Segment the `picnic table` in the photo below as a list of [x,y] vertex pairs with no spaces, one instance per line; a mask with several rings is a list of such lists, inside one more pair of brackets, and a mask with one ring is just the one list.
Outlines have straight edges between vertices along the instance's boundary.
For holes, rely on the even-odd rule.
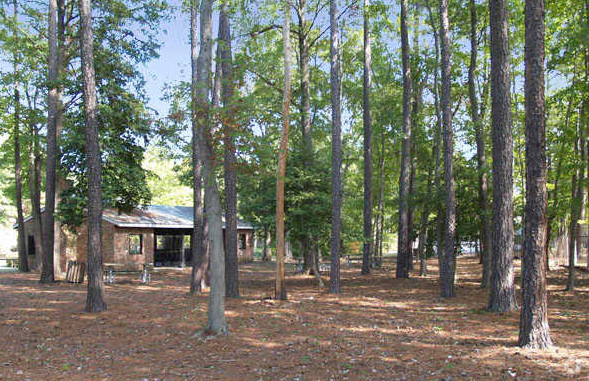
[[145,263],[141,264],[141,269],[135,269],[129,268],[129,264],[119,263],[104,263],[103,266],[105,281],[106,284],[116,284],[116,274],[125,273],[136,273],[140,274],[140,281],[144,284],[149,284],[151,280],[152,263]]

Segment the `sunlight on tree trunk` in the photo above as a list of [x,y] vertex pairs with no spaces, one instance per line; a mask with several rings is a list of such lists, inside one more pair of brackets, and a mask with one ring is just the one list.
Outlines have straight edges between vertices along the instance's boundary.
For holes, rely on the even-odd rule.
[[198,154],[198,117],[197,113],[198,101],[198,95],[196,83],[198,83],[198,72],[197,68],[198,52],[198,1],[191,0],[190,7],[191,16],[190,21],[191,59],[191,80],[193,85],[191,87],[191,105],[192,153],[193,209],[193,215],[194,225],[191,237],[191,244],[192,262],[190,290],[191,294],[202,292],[208,285],[206,276],[209,266],[209,252],[206,247],[205,242],[204,223],[204,211],[202,197],[202,161]]
[[287,300],[287,295],[285,284],[285,220],[284,201],[287,151],[288,147],[289,131],[289,119],[291,94],[290,41],[290,1],[285,1],[283,33],[284,55],[284,81],[282,111],[282,127],[278,157],[278,167],[276,187],[276,272],[275,299],[280,300]]

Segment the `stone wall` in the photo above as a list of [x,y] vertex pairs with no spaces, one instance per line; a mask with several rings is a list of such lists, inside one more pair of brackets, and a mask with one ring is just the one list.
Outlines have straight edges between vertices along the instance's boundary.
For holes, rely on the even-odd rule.
[[[129,267],[140,268],[142,263],[153,263],[154,259],[154,247],[155,241],[154,234],[154,230],[150,228],[115,228],[114,232],[113,247],[113,258],[112,262],[128,264]],[[142,246],[141,254],[129,254],[129,235],[133,234],[137,234],[142,236]]]

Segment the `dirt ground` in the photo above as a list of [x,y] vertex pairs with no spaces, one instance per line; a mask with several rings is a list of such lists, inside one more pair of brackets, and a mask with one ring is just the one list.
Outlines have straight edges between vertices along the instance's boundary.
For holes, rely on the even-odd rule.
[[289,301],[279,302],[263,299],[273,294],[273,264],[258,262],[240,267],[241,298],[226,301],[229,335],[210,338],[197,335],[206,322],[207,295],[188,296],[189,269],[154,272],[150,286],[141,285],[135,276],[121,277],[116,285],[106,286],[108,311],[100,314],[84,313],[86,286],[62,282],[47,286],[38,285],[37,274],[1,273],[0,281],[0,380],[292,380],[530,380],[589,379],[589,273],[580,273],[576,294],[563,293],[566,271],[562,269],[550,272],[550,327],[555,347],[545,351],[528,351],[516,347],[519,313],[493,314],[484,310],[488,294],[478,287],[480,266],[474,257],[459,259],[457,297],[447,301],[439,297],[436,260],[429,261],[430,275],[421,279],[415,272],[412,279],[394,280],[390,263],[370,276],[361,276],[357,267],[342,267],[343,296],[332,296],[318,289],[314,278],[295,275],[291,265],[287,282]]

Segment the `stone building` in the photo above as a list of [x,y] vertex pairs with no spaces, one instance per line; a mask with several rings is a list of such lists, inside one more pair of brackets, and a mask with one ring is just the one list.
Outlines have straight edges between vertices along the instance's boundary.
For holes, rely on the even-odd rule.
[[[131,213],[120,213],[112,209],[103,210],[102,227],[102,247],[103,263],[125,265],[131,268],[137,268],[144,264],[151,264],[156,267],[173,266],[178,267],[189,266],[191,262],[191,235],[193,228],[193,208],[182,206],[168,206],[155,205],[141,208],[135,208]],[[68,261],[74,260],[86,262],[87,248],[87,226],[83,224],[73,232],[63,230],[61,235],[60,268],[65,269]],[[238,220],[238,261],[245,262],[253,260],[253,226],[245,221]],[[41,258],[36,258],[35,246],[34,222],[32,217],[27,217],[24,222],[27,248],[30,263],[33,269]]]

